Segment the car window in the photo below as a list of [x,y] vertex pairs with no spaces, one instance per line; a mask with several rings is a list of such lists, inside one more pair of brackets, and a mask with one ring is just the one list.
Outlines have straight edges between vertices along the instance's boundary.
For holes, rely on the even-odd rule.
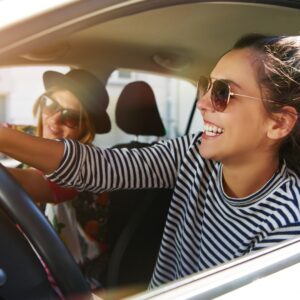
[[[40,1],[0,0],[0,8],[3,13],[0,20],[0,29],[4,28],[1,38],[0,52],[2,65],[27,64],[38,64],[48,61],[51,66],[10,68],[0,69],[0,121],[21,124],[35,124],[36,120],[32,117],[32,106],[38,96],[43,92],[42,75],[45,70],[57,70],[63,73],[67,72],[69,68],[54,65],[63,63],[87,69],[109,79],[106,83],[110,97],[109,114],[112,120],[112,132],[97,136],[96,145],[107,147],[134,139],[134,136],[127,135],[115,126],[115,105],[120,94],[125,85],[132,81],[143,80],[149,83],[153,89],[157,100],[158,108],[167,131],[166,138],[174,138],[185,133],[196,92],[195,83],[200,74],[208,74],[215,64],[218,58],[228,51],[239,37],[245,34],[254,33],[277,35],[299,35],[299,0],[285,1],[202,1],[186,0],[166,1],[137,0],[129,1],[112,0],[104,1],[75,1],[79,4],[83,3],[82,8],[73,5],[66,10],[33,18],[32,22],[22,22],[23,18],[19,13],[24,14],[25,18],[38,14],[38,7],[44,4],[57,5],[65,0],[44,0]],[[270,268],[269,283],[265,277],[252,282],[247,286],[239,268],[233,270],[241,288],[219,297],[223,299],[283,299],[292,293],[297,300],[300,292],[294,292],[293,288],[299,287],[296,280],[300,271],[298,265],[280,271]],[[189,292],[184,291],[181,295],[175,290],[172,296],[162,295],[160,299],[199,299],[196,279],[188,277],[181,279],[185,286],[191,285]],[[166,49],[170,54],[178,52],[178,63],[187,58],[185,70],[164,63],[173,60],[172,54],[164,59],[157,55],[157,51]],[[207,280],[203,288],[212,290],[219,295],[228,291],[205,275],[194,274]],[[196,132],[202,129],[203,123],[196,109],[190,132]],[[143,70],[160,71],[168,76],[163,76],[126,69],[118,69],[110,75],[112,68],[136,68]],[[270,262],[271,267],[288,263],[294,264],[296,259],[288,260],[281,254],[278,263]],[[7,30],[12,21],[11,16],[20,19],[19,26],[12,27],[16,32]],[[169,76],[176,74],[195,80],[192,82]],[[219,274],[228,281],[228,286],[233,286],[233,280],[226,274]],[[149,142],[157,138],[147,137],[139,140]],[[140,267],[144,272],[147,261],[142,261]],[[140,249],[135,248],[132,257],[137,261],[136,254]],[[27,12],[31,1],[34,12]],[[230,271],[228,264],[224,264],[221,268]],[[258,272],[258,278],[265,276],[265,272]],[[128,266],[128,279],[133,271]],[[168,293],[169,285],[161,287]],[[6,8],[11,5],[11,14]],[[246,264],[246,272],[251,271]],[[222,26],[216,26],[216,20]],[[112,299],[120,299],[119,295]],[[207,295],[205,299],[213,299]],[[232,233],[227,231],[228,237]]]
[[[195,100],[196,88],[194,84],[185,80],[169,76],[163,76],[151,73],[129,70],[116,70],[111,75],[107,83],[107,88],[110,98],[110,104],[108,109],[112,122],[112,131],[107,135],[102,135],[97,138],[96,143],[103,145],[110,146],[120,143],[125,143],[134,139],[134,137],[127,134],[119,129],[115,124],[115,107],[121,92],[128,83],[136,81],[146,81],[152,88],[154,93],[161,118],[166,130],[166,138],[174,138],[184,134],[186,129],[189,117]],[[199,131],[202,127],[202,122],[199,113],[195,112],[195,115],[190,132],[194,132]],[[145,142],[152,142],[156,140],[156,137],[139,137],[139,140]]]
[[7,122],[12,124],[25,125],[35,125],[36,121],[33,116],[32,111],[33,106],[38,97],[44,92],[42,77],[44,72],[47,70],[52,70],[62,72],[66,72],[71,68],[63,66],[34,66],[29,67],[16,67],[0,68],[0,122]]
[[[166,137],[173,138],[181,135],[185,133],[186,128],[195,99],[196,91],[195,85],[186,80],[165,76],[161,76],[154,74],[125,70],[117,70],[111,74],[106,86],[110,97],[110,102],[108,110],[112,123],[112,129],[109,133],[97,136],[94,143],[101,146],[109,147],[122,142],[128,142],[135,138],[120,130],[115,124],[115,106],[119,96],[125,85],[133,81],[142,80],[148,83],[153,89],[156,99],[159,112],[166,130]],[[35,125],[36,121],[33,116],[32,111],[33,106],[37,98],[44,90],[42,78],[44,71],[52,70],[65,73],[71,68],[64,66],[37,66],[25,67],[19,66],[17,67],[0,68],[0,122],[7,122],[12,124],[25,125]],[[202,129],[202,122],[199,114],[196,110],[193,120],[190,132],[196,132]],[[157,137],[139,137],[139,141],[150,142],[155,141]]]
[[[5,27],[17,21],[22,21],[20,20],[27,19],[38,14],[49,10],[67,3],[73,2],[76,0],[58,0],[44,1],[46,0],[41,1],[29,0],[24,1],[14,0],[0,0],[0,10],[5,12],[5,14],[1,14],[0,24],[0,28]],[[17,5],[18,9],[15,9]]]
[[298,277],[300,270],[300,264],[298,263],[280,271],[269,275],[263,278],[253,281],[253,282],[234,290],[221,296],[216,298],[218,300],[234,300],[245,299],[243,300],[252,299],[271,299],[275,300],[283,299],[288,296],[289,299],[298,299],[300,294],[300,290]]

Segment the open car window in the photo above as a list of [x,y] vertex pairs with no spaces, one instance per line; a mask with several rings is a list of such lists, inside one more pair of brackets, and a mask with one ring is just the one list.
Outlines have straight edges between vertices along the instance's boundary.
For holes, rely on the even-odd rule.
[[[110,97],[110,102],[108,110],[112,120],[112,130],[110,133],[103,136],[99,136],[96,141],[107,144],[108,146],[124,142],[128,142],[136,137],[127,134],[118,128],[115,123],[115,108],[120,94],[126,85],[132,82],[139,81],[144,81],[149,84],[153,90],[159,112],[164,126],[166,130],[166,135],[162,138],[174,138],[184,134],[192,109],[195,100],[196,92],[196,88],[194,84],[186,80],[170,76],[164,76],[153,73],[149,73],[132,70],[125,70],[121,69],[113,72],[109,78],[106,86]],[[202,121],[199,113],[195,112],[193,120],[193,126],[189,132],[195,132],[200,130],[202,125]],[[152,142],[157,140],[157,137],[153,136],[141,136],[137,138],[143,142]]]
[[[116,70],[111,75],[106,85],[110,99],[108,111],[112,120],[112,129],[109,133],[96,136],[95,144],[109,147],[122,142],[128,142],[136,137],[127,134],[116,126],[115,121],[115,107],[121,92],[128,83],[136,81],[145,81],[152,87],[156,100],[157,105],[161,118],[166,130],[166,134],[164,138],[173,138],[185,133],[186,128],[196,96],[196,86],[189,81],[169,76],[165,76],[149,73],[126,70]],[[25,125],[35,125],[36,121],[32,113],[33,106],[38,97],[44,92],[43,82],[42,78],[45,71],[50,70],[66,73],[71,69],[65,66],[20,66],[16,67],[8,67],[0,68],[0,122],[7,122],[12,124]],[[193,120],[193,126],[189,132],[195,132],[201,130],[202,121],[199,113],[195,112]],[[140,136],[138,140],[146,142],[152,142],[158,139],[154,136]]]
[[[10,25],[17,21],[20,21],[50,10],[57,7],[76,1],[77,0],[53,0],[49,1],[41,0],[43,1],[28,0],[24,1],[12,0],[0,0],[0,10],[6,12],[3,14],[1,14],[0,25],[0,29]],[[18,9],[15,9],[17,5]]]
[[8,67],[0,68],[0,122],[6,122],[19,125],[35,125],[36,121],[32,113],[33,106],[38,97],[44,92],[43,79],[43,73],[48,70],[51,70],[65,73],[71,68],[64,66],[17,66],[15,67]]

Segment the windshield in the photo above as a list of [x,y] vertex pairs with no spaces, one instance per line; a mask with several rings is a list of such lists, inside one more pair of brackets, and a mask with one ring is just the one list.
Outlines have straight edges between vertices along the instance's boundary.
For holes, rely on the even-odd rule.
[[[0,29],[8,26],[12,24],[29,18],[57,7],[65,5],[72,2],[79,1],[77,0],[39,0],[41,1],[31,0],[22,1],[16,0],[0,0],[0,11],[5,11],[5,14],[1,14],[0,23]],[[18,7],[18,9],[15,8]]]

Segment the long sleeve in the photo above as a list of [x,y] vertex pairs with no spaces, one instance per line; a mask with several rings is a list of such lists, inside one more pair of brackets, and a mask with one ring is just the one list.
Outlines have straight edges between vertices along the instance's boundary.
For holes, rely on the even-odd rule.
[[124,148],[118,149],[103,149],[92,146],[84,145],[72,140],[64,140],[65,147],[63,159],[58,169],[51,174],[47,175],[49,179],[65,186],[72,186],[81,191],[89,191],[98,193],[104,191],[118,189],[160,188],[170,188],[174,187],[178,170],[182,159],[190,143],[190,136],[178,139],[161,142],[154,145],[154,146],[136,149],[128,149]]

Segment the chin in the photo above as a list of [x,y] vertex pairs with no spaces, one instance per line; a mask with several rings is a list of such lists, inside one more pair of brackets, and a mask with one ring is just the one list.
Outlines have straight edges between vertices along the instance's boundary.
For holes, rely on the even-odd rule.
[[216,149],[208,149],[210,148],[203,146],[205,145],[200,144],[199,149],[198,147],[199,151],[199,152],[202,158],[203,157],[204,159],[211,160],[218,160],[218,156],[215,150]]
[[199,152],[202,157],[206,159],[210,159],[210,158],[212,154],[207,147],[203,145],[203,144],[202,142],[199,146]]
[[43,137],[49,139],[61,138],[60,137],[60,136],[55,135],[52,133],[48,131],[44,131],[43,133]]

